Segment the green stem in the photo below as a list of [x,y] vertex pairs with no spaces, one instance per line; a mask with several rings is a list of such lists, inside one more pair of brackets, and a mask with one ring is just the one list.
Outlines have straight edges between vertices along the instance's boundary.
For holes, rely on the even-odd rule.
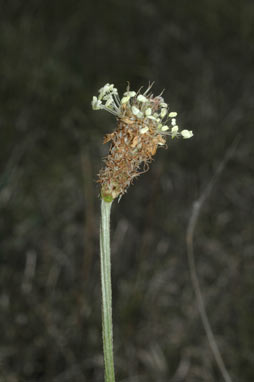
[[100,239],[100,250],[101,272],[102,303],[102,327],[103,347],[104,355],[105,377],[105,382],[115,382],[114,364],[113,351],[113,335],[112,312],[112,299],[111,276],[110,246],[110,213],[112,202],[107,202],[102,199],[101,204],[101,216]]

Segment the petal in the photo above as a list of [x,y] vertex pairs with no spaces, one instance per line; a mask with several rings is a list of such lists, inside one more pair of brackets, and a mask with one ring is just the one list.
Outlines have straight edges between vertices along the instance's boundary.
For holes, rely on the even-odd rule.
[[124,96],[129,96],[130,98],[135,96],[136,94],[136,92],[134,91],[128,91],[124,93]]
[[152,109],[151,108],[147,108],[145,112],[146,117],[147,116],[150,116],[152,112]]
[[140,128],[140,133],[142,134],[146,133],[149,129],[147,126],[145,128],[144,126],[141,130]]
[[137,107],[133,106],[132,107],[132,112],[134,115],[138,115],[138,114],[140,111]]
[[109,107],[109,104],[110,106],[113,102],[113,100],[111,96],[107,101],[105,105],[105,107]]
[[152,120],[156,121],[156,118],[155,117],[151,115],[152,116],[148,116],[146,117]]
[[188,139],[192,137],[193,136],[193,132],[189,130],[183,130],[182,132],[181,130],[181,135],[182,135],[184,139]]
[[130,98],[130,96],[126,96],[121,99],[121,104],[124,104],[128,102]]
[[177,133],[179,128],[178,129],[178,125],[174,125],[176,126],[172,127],[171,132],[173,133]]
[[165,117],[167,113],[167,109],[166,108],[162,108],[160,115],[163,119]]
[[98,100],[98,98],[94,96],[93,95],[92,104],[91,102],[93,110],[98,110],[102,108],[100,107],[102,103],[102,101],[100,100]]
[[143,103],[148,101],[146,97],[140,94],[141,95],[138,95],[137,99],[138,101]]

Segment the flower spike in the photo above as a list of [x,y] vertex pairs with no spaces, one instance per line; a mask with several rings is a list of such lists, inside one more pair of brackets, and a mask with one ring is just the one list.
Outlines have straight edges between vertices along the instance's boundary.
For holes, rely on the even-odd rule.
[[193,136],[193,132],[185,129],[180,132],[176,120],[177,113],[173,111],[170,112],[168,107],[161,95],[154,97],[150,91],[153,84],[149,85],[147,89],[141,93],[142,88],[137,92],[130,90],[128,86],[122,98],[119,97],[118,92],[114,85],[106,83],[99,91],[98,97],[94,96],[91,103],[94,110],[105,110],[116,116],[118,122],[116,130],[112,133],[105,136],[104,143],[111,141],[111,145],[108,156],[104,161],[106,166],[100,172],[98,181],[101,185],[101,195],[104,200],[112,200],[123,195],[133,180],[135,178],[148,169],[148,165],[152,160],[158,148],[166,145],[165,135],[169,135],[172,139],[176,137],[182,137],[187,140]]

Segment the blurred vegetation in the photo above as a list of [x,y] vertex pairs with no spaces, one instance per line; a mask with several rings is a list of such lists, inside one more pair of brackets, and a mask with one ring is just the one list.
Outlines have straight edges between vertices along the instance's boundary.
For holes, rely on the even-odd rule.
[[210,320],[227,366],[234,381],[253,382],[253,304],[254,202],[253,105],[254,71],[254,3],[250,0],[179,0],[96,1],[0,0],[0,132],[1,136],[0,165],[0,321],[1,329],[0,354],[0,382],[58,382],[103,381],[103,369],[100,310],[101,306],[98,245],[99,203],[96,176],[107,148],[102,145],[103,135],[114,128],[115,119],[106,113],[90,111],[90,100],[106,82],[114,83],[121,93],[129,80],[134,90],[155,80],[155,94],[165,88],[165,99],[173,110],[178,110],[180,125],[195,132],[193,140],[170,143],[168,150],[160,150],[149,172],[141,177],[118,204],[114,203],[112,217],[112,251],[115,355],[118,381],[198,382],[221,381],[200,321],[190,280],[185,247],[185,235],[192,204],[207,184],[235,136],[240,134],[240,141],[235,156],[228,164],[204,208],[196,233],[195,251],[198,270]]

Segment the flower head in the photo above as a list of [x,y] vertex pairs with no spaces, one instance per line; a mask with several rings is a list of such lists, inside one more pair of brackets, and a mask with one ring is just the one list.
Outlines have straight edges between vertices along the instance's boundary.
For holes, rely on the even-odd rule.
[[111,145],[108,156],[105,160],[106,166],[100,171],[98,183],[101,183],[102,191],[102,197],[108,200],[112,200],[123,195],[135,177],[148,170],[148,166],[156,152],[158,147],[166,145],[165,135],[169,135],[173,138],[182,136],[185,140],[193,136],[192,131],[186,130],[179,131],[179,127],[176,123],[177,112],[169,111],[169,107],[164,101],[161,95],[155,96],[150,92],[152,85],[149,85],[145,92],[141,93],[141,89],[138,92],[132,91],[128,87],[122,98],[120,98],[114,84],[107,84],[99,90],[98,97],[94,96],[92,100],[92,109],[97,110],[104,109],[116,116],[118,122],[116,130],[112,133],[105,136],[104,143],[111,141]]

